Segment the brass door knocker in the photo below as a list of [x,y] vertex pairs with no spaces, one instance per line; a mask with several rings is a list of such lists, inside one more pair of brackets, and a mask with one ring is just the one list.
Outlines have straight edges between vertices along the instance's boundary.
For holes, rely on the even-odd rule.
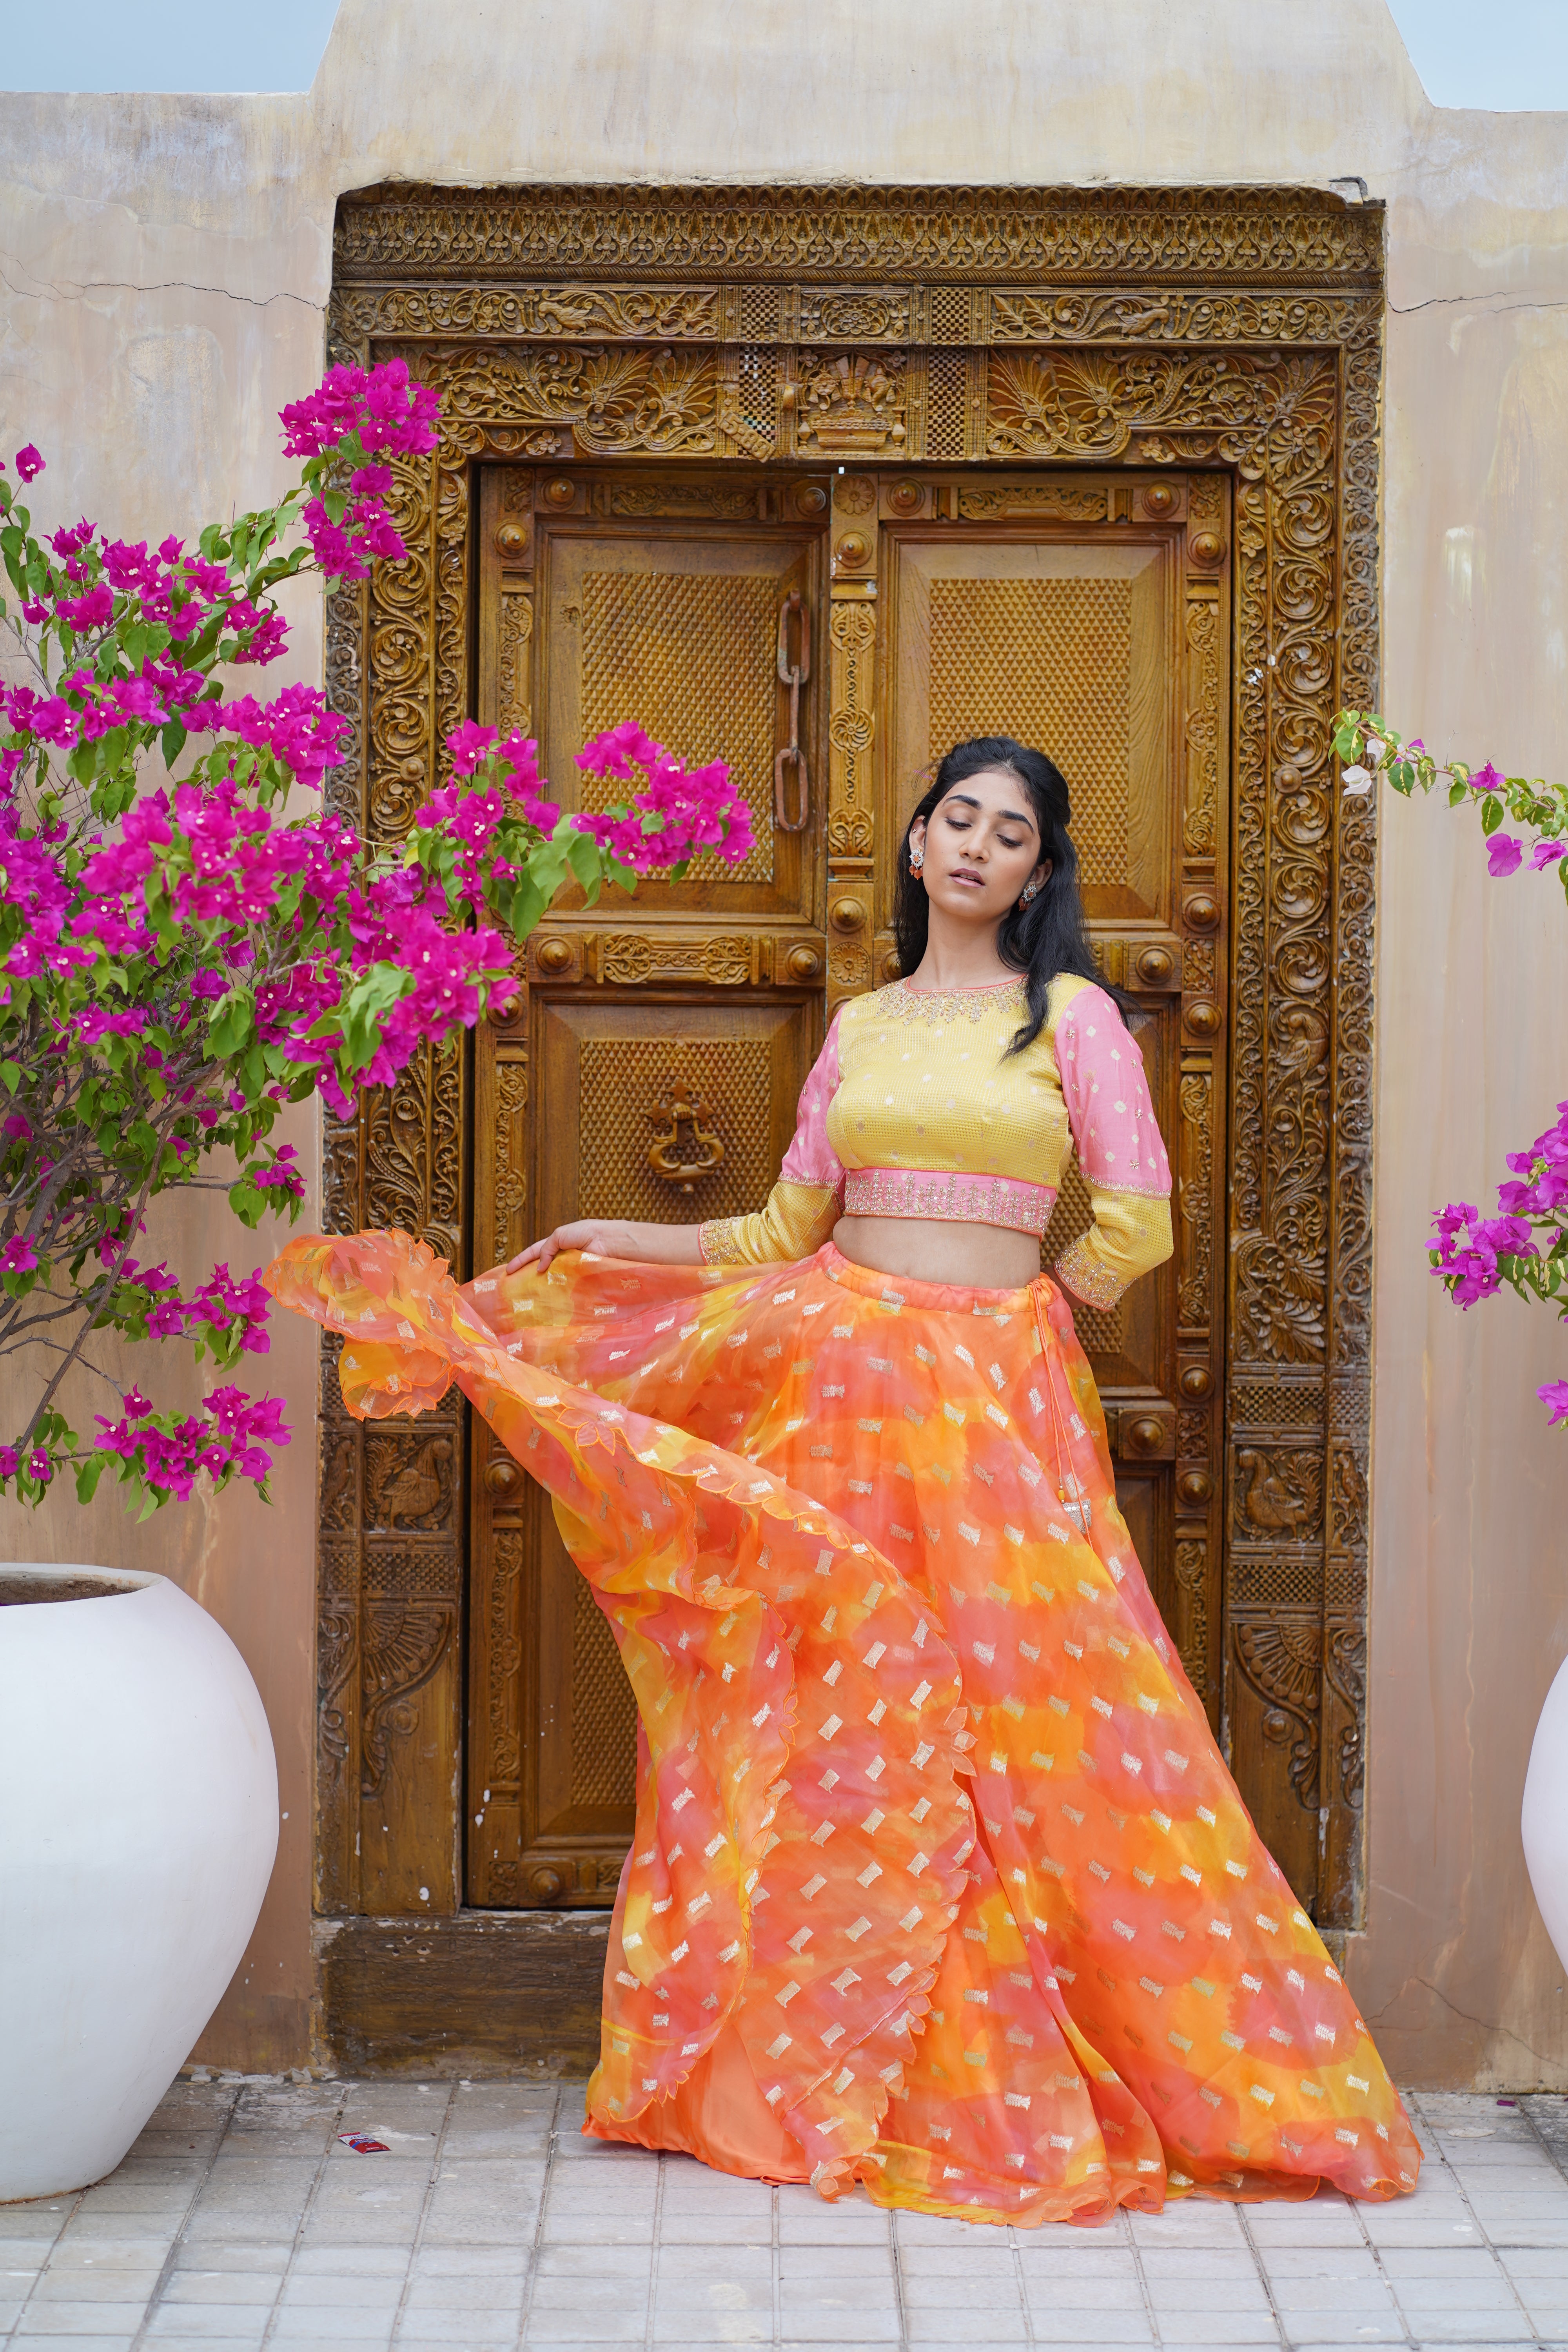
[[656,1133],[647,1151],[647,1163],[658,1178],[678,1187],[683,1193],[691,1194],[697,1181],[716,1170],[723,1160],[725,1146],[710,1121],[713,1112],[709,1099],[688,1079],[671,1079],[666,1084],[657,1110],[647,1115]]

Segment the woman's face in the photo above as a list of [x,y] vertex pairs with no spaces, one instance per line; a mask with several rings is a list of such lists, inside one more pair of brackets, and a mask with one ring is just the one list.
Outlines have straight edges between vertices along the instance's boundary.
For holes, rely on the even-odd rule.
[[1042,856],[1039,829],[1026,787],[1010,770],[984,770],[955,784],[925,822],[917,818],[910,832],[910,849],[924,852],[922,878],[931,906],[967,924],[999,924],[1030,885],[1043,883],[1052,867]]

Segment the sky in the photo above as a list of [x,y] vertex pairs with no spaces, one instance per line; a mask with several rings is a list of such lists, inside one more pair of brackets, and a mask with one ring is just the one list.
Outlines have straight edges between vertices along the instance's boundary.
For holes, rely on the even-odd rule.
[[[338,0],[265,0],[265,5],[221,8],[209,0],[72,0],[68,39],[61,37],[61,21],[34,0],[0,0],[0,89],[94,91],[300,91],[309,88],[324,50]],[[1426,91],[1436,104],[1501,110],[1568,109],[1568,0],[1391,0],[1393,12]]]

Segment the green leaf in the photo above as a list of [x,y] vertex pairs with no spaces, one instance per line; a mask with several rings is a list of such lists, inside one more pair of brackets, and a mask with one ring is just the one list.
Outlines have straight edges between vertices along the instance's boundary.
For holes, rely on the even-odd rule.
[[225,1059],[232,1058],[240,1052],[252,1034],[254,1026],[254,1005],[247,993],[237,991],[220,1001],[209,1023],[209,1038],[214,1055]]
[[84,1504],[92,1500],[107,1463],[107,1457],[100,1453],[76,1465],[75,1477],[78,1499]]
[[1502,804],[1495,793],[1487,793],[1482,801],[1480,817],[1483,835],[1489,835],[1497,830],[1502,821],[1504,813]]

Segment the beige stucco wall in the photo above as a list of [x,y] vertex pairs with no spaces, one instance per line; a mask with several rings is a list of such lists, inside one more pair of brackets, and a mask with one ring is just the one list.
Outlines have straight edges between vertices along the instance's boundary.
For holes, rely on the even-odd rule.
[[[130,536],[190,526],[279,480],[274,413],[319,371],[336,194],[388,177],[458,182],[841,178],[957,183],[1321,183],[1356,173],[1389,205],[1391,303],[1386,440],[1386,708],[1443,749],[1562,774],[1568,766],[1568,120],[1431,110],[1381,0],[827,0],[805,14],[791,0],[535,0],[526,11],[484,0],[437,12],[405,0],[347,0],[308,99],[0,98],[0,440],[37,439],[53,461],[34,510],[94,516]],[[1489,885],[1473,834],[1436,807],[1387,809],[1381,852],[1369,1925],[1348,1966],[1394,2072],[1408,2083],[1568,2084],[1568,1999],[1530,1896],[1516,1832],[1519,1796],[1535,1712],[1568,1643],[1563,1545],[1568,1440],[1546,1434],[1532,1387],[1568,1367],[1568,1337],[1509,1301],[1461,1320],[1427,1278],[1422,1244],[1430,1206],[1457,1195],[1483,1199],[1508,1150],[1543,1125],[1559,1094],[1568,923],[1550,880]],[[306,2055],[313,1551],[312,1337],[280,1328],[268,1370],[297,1430],[270,1513],[245,1494],[169,1511],[138,1531],[112,1506],[0,1521],[5,1554],[133,1560],[173,1571],[231,1628],[261,1683],[278,1741],[288,1822],[263,1923],[203,2050],[224,2063],[284,2066]],[[193,1218],[184,1249],[191,1265],[236,1251],[233,1231]],[[320,625],[307,606],[293,639],[299,674],[320,676]]]

